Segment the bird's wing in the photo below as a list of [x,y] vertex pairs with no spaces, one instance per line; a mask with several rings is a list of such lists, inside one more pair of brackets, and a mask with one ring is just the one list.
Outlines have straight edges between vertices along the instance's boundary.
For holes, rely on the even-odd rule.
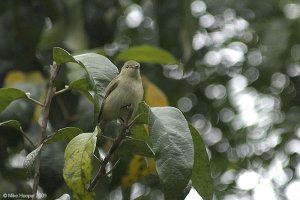
[[119,82],[119,75],[115,77],[109,84],[106,89],[106,91],[104,99],[105,100],[110,93],[118,86]]
[[102,102],[98,118],[98,124],[100,121],[102,113],[105,100],[114,89],[118,86],[119,82],[119,75],[115,77],[109,84],[106,89],[106,92]]

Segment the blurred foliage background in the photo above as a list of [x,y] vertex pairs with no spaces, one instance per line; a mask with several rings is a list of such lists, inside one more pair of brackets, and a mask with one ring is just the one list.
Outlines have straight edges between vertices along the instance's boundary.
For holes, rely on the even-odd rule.
[[[120,67],[121,63],[117,63],[117,55],[131,46],[146,44],[161,47],[175,56],[184,66],[142,63],[142,73],[145,81],[151,89],[148,93],[148,100],[152,106],[168,104],[179,108],[202,135],[209,153],[215,188],[215,199],[225,200],[244,199],[298,199],[300,195],[300,128],[300,78],[300,1],[284,0],[228,0],[224,1],[176,0],[72,0],[68,1],[52,0],[1,0],[0,6],[0,87],[17,87],[30,92],[31,96],[42,101],[45,94],[49,65],[52,61],[52,48],[57,45],[75,54],[90,51],[104,54]],[[28,173],[22,167],[24,156],[32,149],[13,128],[0,127],[0,192],[13,191],[17,192],[30,192]],[[86,131],[92,131],[92,106],[86,98],[77,93],[68,92],[56,97],[53,102],[50,117],[49,132],[68,126],[77,126]],[[62,177],[64,144],[54,144],[43,151],[40,185],[50,200],[68,191]],[[38,138],[40,109],[33,104],[19,99],[0,114],[0,121],[17,118],[32,139]],[[65,86],[72,75],[64,68],[56,83],[59,90]],[[133,185],[141,191],[141,182]],[[118,195],[114,190],[109,196]],[[151,90],[155,90],[155,95],[151,95]]]

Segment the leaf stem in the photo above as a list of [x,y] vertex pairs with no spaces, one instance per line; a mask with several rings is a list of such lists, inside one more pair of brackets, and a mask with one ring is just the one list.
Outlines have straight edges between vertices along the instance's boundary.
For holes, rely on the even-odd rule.
[[99,163],[103,163],[102,162],[101,158],[99,158],[94,154],[93,154],[97,161],[99,161]]
[[69,86],[66,85],[65,88],[55,92],[55,95],[58,95],[63,93],[69,90]]
[[[46,137],[46,130],[49,117],[50,106],[54,95],[55,95],[56,89],[54,82],[55,79],[57,75],[59,68],[55,62],[53,62],[53,63],[50,67],[50,78],[48,86],[48,90],[42,112],[42,119],[40,133],[40,138],[39,145],[43,143],[43,142]],[[31,199],[35,200],[37,199],[36,194],[37,196],[37,191],[39,183],[40,175],[40,167],[41,155],[41,151],[39,151],[35,162],[33,190],[33,198]]]
[[23,130],[24,129],[20,128],[20,131],[26,140],[35,148],[36,148],[36,146],[26,134]]
[[37,100],[34,99],[30,97],[27,97],[29,100],[41,106],[42,107],[44,107],[44,104],[43,104]]

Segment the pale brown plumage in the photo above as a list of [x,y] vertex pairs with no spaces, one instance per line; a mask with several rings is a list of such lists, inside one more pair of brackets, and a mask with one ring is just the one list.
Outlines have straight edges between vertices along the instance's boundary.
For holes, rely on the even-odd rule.
[[140,64],[135,61],[130,60],[125,63],[122,68],[120,74],[111,81],[107,87],[105,96],[102,103],[98,119],[102,131],[105,127],[106,122],[117,119],[121,119],[123,120],[130,119],[137,109],[138,103],[142,101],[143,95],[143,88],[140,73]]

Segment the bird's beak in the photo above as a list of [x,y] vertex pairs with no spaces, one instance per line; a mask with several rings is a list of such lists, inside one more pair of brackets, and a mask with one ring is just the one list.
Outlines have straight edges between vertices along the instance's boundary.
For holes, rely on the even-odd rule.
[[137,65],[133,68],[137,69],[140,69],[140,65]]

